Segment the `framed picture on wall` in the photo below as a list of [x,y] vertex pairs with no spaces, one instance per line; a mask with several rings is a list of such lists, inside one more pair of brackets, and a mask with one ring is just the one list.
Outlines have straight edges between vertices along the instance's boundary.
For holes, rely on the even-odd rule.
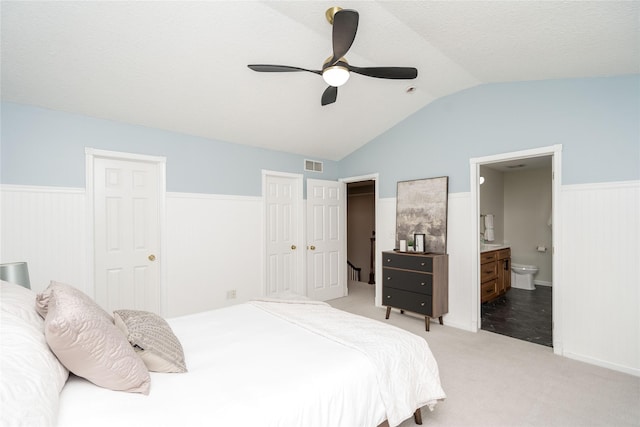
[[[448,176],[441,177],[397,182],[396,231],[396,248],[399,244],[399,241],[404,239],[409,240],[414,238],[417,252],[423,252],[441,254],[446,253],[447,233]],[[417,239],[418,234],[424,236],[423,250],[419,250]]]
[[425,252],[425,234],[414,234],[414,238],[415,250],[417,252]]

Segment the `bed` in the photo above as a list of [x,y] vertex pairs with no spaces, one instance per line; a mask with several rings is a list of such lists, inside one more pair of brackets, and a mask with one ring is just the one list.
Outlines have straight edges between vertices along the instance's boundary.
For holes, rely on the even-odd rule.
[[[47,324],[34,308],[35,292],[2,282],[2,406],[13,410],[2,410],[2,426],[57,425],[61,427],[88,426],[336,426],[395,426],[413,416],[420,422],[420,407],[432,408],[446,396],[441,387],[436,362],[424,339],[384,323],[337,310],[324,303],[306,300],[266,299],[167,320],[166,325],[178,340],[186,372],[149,372],[142,383],[131,386],[130,392],[116,391],[68,372],[63,362],[67,356],[52,342]],[[50,303],[46,320],[61,308]],[[119,358],[110,353],[109,364]],[[83,324],[81,333],[90,332]],[[70,361],[72,373],[77,370]],[[131,332],[127,344],[131,347]]]

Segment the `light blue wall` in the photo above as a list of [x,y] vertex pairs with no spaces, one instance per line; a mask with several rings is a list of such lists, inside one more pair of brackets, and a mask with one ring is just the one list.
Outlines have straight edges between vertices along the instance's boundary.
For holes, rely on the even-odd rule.
[[[85,187],[85,147],[167,157],[167,191],[252,196],[260,196],[262,191],[261,176],[262,169],[293,173],[303,173],[303,156],[228,143],[138,126],[131,125],[13,103],[2,103],[1,119],[0,164],[0,181],[4,184],[69,187]],[[337,179],[337,162],[319,159],[324,161],[324,173],[305,173],[305,176],[318,179]]]
[[397,181],[449,175],[449,192],[470,192],[469,161],[472,158],[562,144],[562,184],[572,184],[640,180],[640,75],[620,77],[556,80],[492,84],[483,85],[460,92],[433,102],[355,152],[340,161],[340,175],[344,177],[362,175],[376,172],[380,173],[380,197],[395,197]]
[[[469,89],[433,102],[339,162],[324,160],[325,174],[304,174],[311,178],[328,179],[380,173],[380,197],[395,197],[397,181],[449,175],[449,192],[469,192],[469,158],[479,157],[559,144],[563,145],[562,184],[572,184],[640,180],[640,75],[619,77],[488,84]],[[167,191],[257,196],[261,194],[261,170],[265,169],[302,174],[303,156],[255,148],[18,104],[3,103],[1,112],[0,183],[11,184],[84,187],[84,147],[163,156],[167,157]]]

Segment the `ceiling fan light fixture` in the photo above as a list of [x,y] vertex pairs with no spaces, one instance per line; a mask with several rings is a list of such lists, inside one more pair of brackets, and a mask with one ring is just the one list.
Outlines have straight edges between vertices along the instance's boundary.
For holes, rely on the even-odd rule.
[[[359,15],[357,11],[338,7],[331,7],[324,13],[328,21],[332,26],[332,54],[323,63],[321,70],[316,70],[284,65],[266,64],[249,64],[249,68],[255,71],[268,73],[275,72],[296,72],[303,71],[321,75],[324,81],[329,85],[324,91],[321,98],[321,105],[325,106],[335,102],[337,98],[337,88],[345,84],[349,79],[351,72],[365,76],[382,79],[415,79],[417,75],[417,69],[412,67],[358,67],[350,65],[345,58],[355,39],[359,21]],[[407,92],[411,94],[415,88],[411,87]]]
[[349,70],[345,67],[339,65],[336,65],[325,68],[322,73],[322,76],[325,82],[331,86],[338,87],[344,85],[348,81],[349,77]]

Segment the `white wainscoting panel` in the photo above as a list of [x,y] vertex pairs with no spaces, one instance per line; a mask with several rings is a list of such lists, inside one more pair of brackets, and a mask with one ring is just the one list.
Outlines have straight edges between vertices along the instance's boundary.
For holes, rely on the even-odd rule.
[[51,280],[68,283],[86,292],[86,272],[87,258],[85,218],[85,189],[7,185],[2,185],[0,192],[0,263],[26,261],[28,265],[32,291],[39,292],[46,288]]
[[447,234],[447,251],[449,255],[449,313],[444,320],[445,325],[453,326],[464,330],[475,331],[475,320],[472,314],[476,312],[471,306],[477,302],[473,301],[470,286],[471,278],[471,249],[470,244],[472,240],[471,233],[470,203],[471,197],[470,192],[449,194]]
[[[560,200],[562,211],[560,252],[562,264],[560,270],[563,355],[579,360],[640,376],[640,185],[640,181],[632,182],[563,186]],[[263,273],[263,210],[261,198],[177,193],[167,193],[166,205],[165,256],[167,278],[167,316],[176,316],[243,302],[261,295]],[[27,261],[33,290],[42,291],[52,279],[69,283],[91,294],[86,281],[90,250],[87,245],[85,189],[1,185],[0,190],[0,262]],[[449,313],[444,317],[445,325],[470,330],[472,320],[470,238],[470,193],[449,194],[448,241],[449,265]],[[376,277],[381,277],[381,251],[394,248],[395,241],[395,198],[379,199],[377,241]],[[380,305],[381,284],[378,280],[376,304]],[[228,298],[230,291],[235,291],[236,298]]]
[[[378,201],[378,208],[377,213],[379,217],[377,220],[376,241],[376,260],[375,265],[376,267],[375,278],[383,278],[382,271],[382,259],[381,252],[394,249],[395,245],[396,204],[396,198],[380,198]],[[375,302],[376,306],[382,306],[382,280],[376,280],[376,295]]]
[[562,283],[564,355],[591,363],[640,376],[640,261],[640,182],[628,182],[566,186],[562,187],[562,246],[563,250]]
[[[263,210],[261,197],[252,197],[175,193],[167,193],[166,234],[168,295],[167,316],[172,317],[212,309],[244,302],[261,295],[264,247],[263,240]],[[228,293],[235,291],[236,298],[228,299]]]

